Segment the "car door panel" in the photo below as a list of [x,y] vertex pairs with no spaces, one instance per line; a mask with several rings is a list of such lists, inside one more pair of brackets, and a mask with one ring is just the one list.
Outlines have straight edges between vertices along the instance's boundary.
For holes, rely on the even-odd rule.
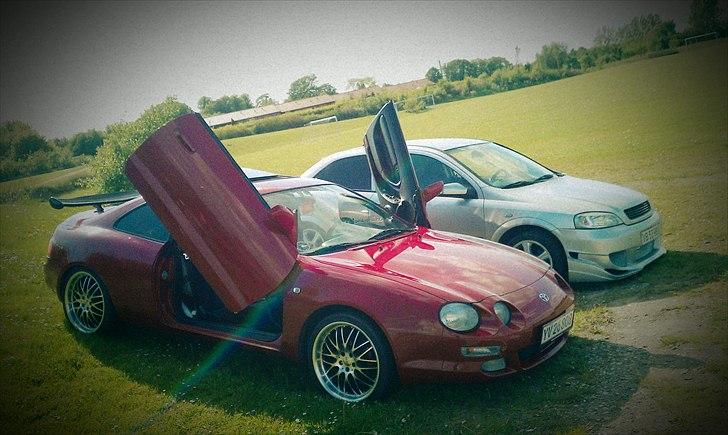
[[189,255],[195,265],[230,311],[237,312],[276,289],[294,267],[297,255],[295,245],[281,231],[272,231],[270,209],[251,182],[198,114],[189,114],[177,118],[160,129],[142,144],[127,161],[126,173],[150,206],[167,228],[177,244]]

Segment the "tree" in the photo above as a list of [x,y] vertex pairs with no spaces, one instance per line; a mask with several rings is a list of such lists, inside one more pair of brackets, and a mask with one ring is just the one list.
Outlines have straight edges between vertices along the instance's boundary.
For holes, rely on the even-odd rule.
[[600,47],[605,47],[617,43],[617,39],[615,30],[605,25],[600,28],[595,36],[594,41],[595,46]]
[[203,114],[207,111],[209,111],[209,109],[213,101],[211,98],[207,96],[202,96],[198,101],[197,106],[201,113],[203,113]]
[[134,188],[124,174],[124,166],[127,159],[148,137],[165,124],[181,115],[192,112],[189,107],[172,97],[167,97],[164,101],[145,110],[139,118],[132,122],[120,123],[109,125],[106,130],[103,145],[98,148],[95,158],[91,162],[92,175],[89,184],[101,192],[115,192],[127,190]]
[[690,10],[689,21],[688,19],[690,32],[697,35],[713,32],[718,32],[722,34],[725,29],[720,20],[721,12],[720,7],[717,0],[693,0]]
[[425,78],[429,80],[434,83],[436,83],[441,80],[443,79],[443,75],[439,69],[435,67],[431,67],[425,74]]
[[293,101],[325,94],[332,95],[336,93],[336,89],[331,84],[325,83],[322,85],[318,85],[316,74],[310,74],[299,78],[292,82],[289,88],[288,95],[288,101]]
[[270,105],[274,105],[278,103],[267,93],[264,93],[256,98],[255,103],[255,107],[262,107]]
[[252,103],[248,94],[243,93],[239,95],[225,95],[215,100],[205,96],[201,97],[198,101],[198,108],[203,115],[208,116],[227,113],[247,109],[253,107]]
[[66,146],[72,151],[73,155],[94,155],[103,142],[103,137],[102,133],[93,129],[86,132],[76,134],[66,141]]
[[512,65],[509,61],[502,57],[492,57],[485,59],[476,59],[472,61],[476,71],[477,76],[484,75],[488,76],[492,75],[495,71],[512,66]]
[[553,42],[553,43],[543,46],[541,52],[536,55],[535,64],[542,70],[559,70],[567,66],[569,58],[566,45],[565,44]]
[[448,81],[458,81],[462,80],[466,77],[477,77],[478,75],[477,70],[471,62],[465,59],[455,59],[445,64],[443,68],[445,77]]
[[45,138],[40,135],[26,123],[18,121],[4,122],[0,127],[0,156],[17,160],[24,159],[30,155],[39,151],[43,152],[52,150]]

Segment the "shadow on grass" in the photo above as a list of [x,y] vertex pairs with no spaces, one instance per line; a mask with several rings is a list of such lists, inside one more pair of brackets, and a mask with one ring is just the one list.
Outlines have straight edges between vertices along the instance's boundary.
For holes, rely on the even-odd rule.
[[607,283],[574,283],[577,307],[581,309],[587,309],[598,305],[611,306],[620,306],[634,302],[658,299],[688,292],[711,282],[721,280],[728,272],[728,255],[705,252],[675,251],[668,251],[664,256],[646,267],[643,271],[632,277],[619,281]]
[[[691,358],[650,354],[646,350],[573,336],[558,355],[532,371],[482,384],[443,384],[403,386],[385,401],[349,405],[329,398],[305,378],[300,367],[286,360],[235,345],[210,367],[211,355],[219,354],[223,343],[187,335],[127,326],[99,337],[78,338],[103,364],[120,370],[136,381],[168,394],[178,401],[188,400],[232,414],[264,415],[287,421],[299,421],[312,431],[359,432],[376,431],[417,432],[506,431],[562,432],[572,428],[596,429],[615,418],[621,408],[636,390],[651,367],[687,368],[702,365],[700,361]],[[140,422],[137,429],[154,427],[154,419],[176,405],[169,403],[147,421]]]

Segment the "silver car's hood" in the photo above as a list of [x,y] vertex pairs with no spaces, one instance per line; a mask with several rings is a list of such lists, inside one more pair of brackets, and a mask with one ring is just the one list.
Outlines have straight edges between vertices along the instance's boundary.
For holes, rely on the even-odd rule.
[[625,209],[647,201],[647,197],[641,193],[625,187],[603,182],[573,177],[565,175],[531,185],[518,188],[501,190],[503,196],[513,200],[531,203],[535,202],[548,205],[551,209],[556,208],[566,211],[577,213],[588,211],[605,211],[620,212]]

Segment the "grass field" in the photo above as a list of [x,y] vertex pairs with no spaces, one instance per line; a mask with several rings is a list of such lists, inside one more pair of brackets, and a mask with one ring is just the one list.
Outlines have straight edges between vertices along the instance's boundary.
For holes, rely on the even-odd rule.
[[37,198],[43,198],[53,194],[68,192],[78,188],[77,183],[80,179],[90,176],[90,168],[85,165],[75,167],[52,172],[23,178],[0,183],[0,202],[10,202],[24,197]]
[[[724,429],[728,376],[728,228],[725,221],[728,214],[728,45],[722,40],[673,55],[631,63],[532,88],[436,106],[421,114],[402,114],[401,121],[407,138],[448,136],[488,138],[508,145],[548,165],[573,175],[620,183],[645,192],[663,215],[667,255],[635,277],[618,283],[578,286],[575,333],[561,353],[547,363],[527,373],[481,385],[423,385],[402,387],[389,400],[348,406],[327,398],[302,377],[298,368],[281,359],[187,335],[125,326],[109,334],[85,339],[72,332],[63,318],[60,304],[43,282],[42,271],[47,242],[54,227],[74,210],[55,211],[35,199],[0,204],[0,415],[5,431],[13,432],[414,432],[622,432],[643,428],[674,432]],[[327,153],[359,145],[369,119],[360,119],[230,140],[225,143],[241,165],[297,175]]]

